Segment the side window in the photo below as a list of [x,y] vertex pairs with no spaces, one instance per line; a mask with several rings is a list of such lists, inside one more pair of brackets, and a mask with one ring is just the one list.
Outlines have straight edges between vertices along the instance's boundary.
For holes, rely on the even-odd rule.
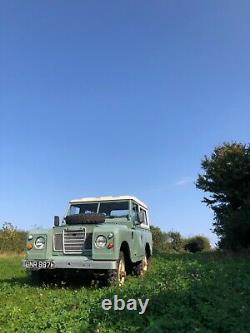
[[134,202],[132,202],[132,219],[135,221],[139,221],[139,217],[138,216],[139,210],[138,205]]
[[144,224],[148,226],[148,220],[146,211],[142,208],[140,206],[140,212],[142,212],[144,216],[144,222],[145,220]]

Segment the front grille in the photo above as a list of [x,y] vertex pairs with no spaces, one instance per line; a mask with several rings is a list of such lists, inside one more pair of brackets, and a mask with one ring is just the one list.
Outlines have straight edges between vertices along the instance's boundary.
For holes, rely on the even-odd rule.
[[86,229],[84,228],[79,228],[77,229],[64,229],[63,232],[63,250],[64,254],[82,254],[84,249],[84,244],[86,237]]
[[[59,234],[55,233],[53,239],[53,250],[56,251],[62,252],[63,250],[63,233]],[[92,241],[93,233],[86,233],[85,242],[84,240],[83,248],[84,252],[85,250],[87,251],[92,250]]]

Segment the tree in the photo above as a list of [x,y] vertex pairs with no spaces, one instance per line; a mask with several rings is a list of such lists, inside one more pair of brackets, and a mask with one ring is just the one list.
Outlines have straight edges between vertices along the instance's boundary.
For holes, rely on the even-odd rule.
[[210,193],[209,197],[204,197],[203,201],[213,210],[214,214],[213,230],[218,236],[220,240],[218,245],[222,248],[229,248],[234,250],[241,247],[246,247],[250,246],[250,145],[235,142],[233,143],[225,143],[215,148],[210,157],[205,156],[201,164],[204,174],[199,174],[196,183],[196,187],[206,192]]

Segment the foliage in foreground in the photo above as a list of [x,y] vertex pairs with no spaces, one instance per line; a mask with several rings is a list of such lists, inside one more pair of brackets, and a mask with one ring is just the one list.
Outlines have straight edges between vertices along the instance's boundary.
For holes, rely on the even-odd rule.
[[219,247],[235,250],[242,248],[246,248],[250,246],[250,144],[246,145],[239,143],[226,143],[215,148],[210,157],[205,156],[202,162],[203,174],[198,176],[196,187],[206,192],[210,193],[210,197],[205,197],[203,201],[214,211],[214,231],[220,239]]
[[[83,333],[87,332],[92,333],[140,332],[149,333],[189,333],[194,332],[217,333],[240,333],[249,331],[250,323],[250,254],[229,256],[211,252],[209,253],[185,254],[173,254],[154,257],[151,271],[143,278],[130,277],[124,287],[98,288],[87,287],[80,284],[37,286],[32,284],[25,272],[20,267],[20,258],[0,258],[0,297],[1,301],[0,314],[0,333],[25,333],[30,332],[61,333]],[[132,311],[105,311],[101,309],[101,303],[104,298],[113,299],[115,294],[126,300],[130,298],[149,298],[149,303],[146,313],[142,315]]]

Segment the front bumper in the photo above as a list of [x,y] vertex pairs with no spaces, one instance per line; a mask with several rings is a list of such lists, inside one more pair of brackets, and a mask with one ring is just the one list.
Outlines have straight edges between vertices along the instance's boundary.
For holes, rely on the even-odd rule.
[[[106,261],[96,260],[91,260],[85,257],[73,258],[66,257],[59,258],[61,257],[53,257],[45,260],[53,262],[53,268],[45,268],[48,269],[80,269],[97,270],[116,269],[117,267],[117,263],[118,262],[109,260],[110,261],[104,260]],[[28,268],[26,267],[25,263],[31,261],[38,262],[41,260],[37,259],[24,259],[26,260],[22,260],[22,267],[23,267],[29,270],[33,270],[44,269],[42,268],[36,268],[38,267]],[[45,259],[41,259],[42,262]]]

